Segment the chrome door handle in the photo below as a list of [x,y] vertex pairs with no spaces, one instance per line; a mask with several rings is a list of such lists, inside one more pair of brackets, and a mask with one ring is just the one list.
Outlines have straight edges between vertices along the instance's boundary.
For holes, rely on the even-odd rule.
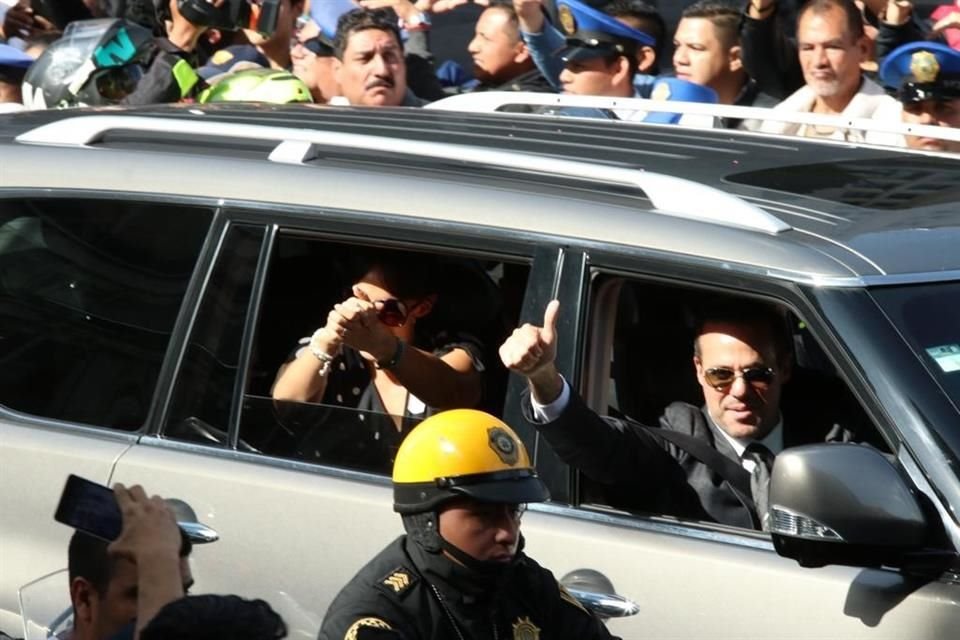
[[181,522],[177,523],[180,528],[194,544],[203,544],[215,542],[219,539],[219,534],[213,529],[199,522]]
[[617,594],[609,594],[586,591],[565,587],[568,592],[587,609],[604,618],[615,618],[631,616],[637,614],[641,608],[633,601]]

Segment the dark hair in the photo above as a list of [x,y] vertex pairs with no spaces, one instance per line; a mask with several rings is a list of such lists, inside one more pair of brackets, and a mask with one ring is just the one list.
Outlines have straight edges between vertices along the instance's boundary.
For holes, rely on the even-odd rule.
[[792,354],[791,340],[787,322],[787,317],[782,309],[769,303],[739,298],[718,298],[703,302],[697,309],[694,338],[694,354],[700,357],[699,338],[704,332],[705,327],[710,324],[722,324],[756,328],[768,331],[777,364],[782,365],[788,361]]
[[[76,530],[70,540],[68,547],[68,577],[71,584],[76,577],[81,577],[89,581],[97,593],[104,594],[113,575],[115,563],[114,557],[107,552],[108,542],[80,531]],[[184,532],[180,530],[181,540],[180,557],[186,557],[192,552],[192,543]]]
[[141,630],[140,640],[277,640],[287,637],[288,630],[282,618],[263,599],[247,600],[235,595],[198,595],[183,597],[167,604]]
[[680,18],[700,18],[707,19],[714,25],[718,39],[728,48],[735,46],[739,43],[740,39],[739,31],[741,19],[741,7],[728,0],[699,0],[684,9]]
[[423,299],[430,295],[438,293],[438,261],[432,255],[385,250],[380,250],[362,257],[358,263],[355,281],[367,273],[377,271],[381,276],[387,289],[400,299],[415,300]]
[[512,0],[491,0],[488,5],[486,10],[496,9],[506,14],[508,19],[509,27],[511,31],[511,38],[515,41],[521,40],[519,18],[514,7]]
[[361,31],[374,29],[392,33],[402,51],[403,46],[398,26],[396,15],[392,10],[386,9],[369,10],[365,9],[356,9],[341,15],[338,20],[336,33],[333,42],[334,54],[337,59],[342,61],[344,53],[351,35]]
[[799,26],[800,21],[805,14],[809,12],[819,15],[826,13],[836,8],[844,12],[846,19],[848,31],[854,41],[858,40],[864,36],[863,17],[860,11],[852,0],[809,0],[800,7],[797,16],[797,25]]
[[603,6],[603,12],[615,18],[634,18],[639,24],[639,30],[651,36],[655,40],[654,49],[657,56],[657,62],[651,70],[655,75],[659,64],[659,59],[665,43],[666,26],[663,17],[655,6],[642,0],[613,0]]

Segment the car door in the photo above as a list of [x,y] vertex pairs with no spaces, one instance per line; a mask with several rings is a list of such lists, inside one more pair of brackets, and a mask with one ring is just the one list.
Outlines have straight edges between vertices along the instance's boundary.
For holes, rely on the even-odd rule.
[[[113,463],[136,442],[146,422],[159,375],[178,315],[214,214],[210,209],[99,199],[47,196],[43,198],[9,198],[0,203],[0,294],[3,298],[0,382],[0,506],[0,629],[19,637],[21,632],[17,594],[22,585],[67,566],[67,545],[71,531],[52,518],[67,475],[73,473],[101,483],[108,482]],[[64,607],[70,603],[65,579],[61,594]],[[178,234],[170,234],[170,222],[179,226]]]
[[[453,272],[469,296],[443,306],[444,291],[433,309],[445,308],[448,322],[471,322],[470,335],[485,335],[483,353],[495,352],[506,326],[500,319],[515,314],[522,301],[531,257],[528,240],[482,238],[462,231],[447,234],[438,223],[430,235],[395,221],[360,224],[354,215],[341,225],[323,211],[299,210],[278,214],[273,211],[235,210],[225,230],[179,353],[177,374],[163,408],[157,412],[158,433],[146,436],[119,459],[110,481],[142,484],[149,492],[185,500],[201,521],[220,535],[217,543],[194,547],[193,564],[197,592],[225,592],[267,599],[287,621],[292,637],[315,637],[325,610],[338,591],[368,559],[403,531],[399,517],[391,509],[390,446],[384,458],[357,460],[351,447],[335,448],[317,429],[356,434],[355,441],[384,434],[365,430],[363,424],[382,417],[371,412],[328,404],[276,402],[269,395],[275,373],[297,348],[300,336],[309,336],[350,284],[343,267],[358,255],[390,251],[434,251],[443,260],[445,281]],[[504,370],[497,371],[486,354],[487,410],[502,412]]]
[[[687,520],[660,513],[629,513],[616,509],[589,481],[571,470],[569,494],[558,503],[533,508],[523,523],[530,554],[558,574],[582,567],[601,572],[611,581],[617,593],[638,603],[639,614],[609,622],[610,629],[625,638],[840,638],[947,638],[960,620],[960,585],[948,574],[920,579],[894,570],[831,566],[811,570],[776,554],[768,534]],[[690,336],[676,329],[684,325],[683,310],[671,307],[679,300],[724,287],[733,295],[765,293],[783,299],[784,289],[762,281],[748,282],[650,260],[641,261],[593,247],[588,258],[571,249],[561,265],[558,289],[583,292],[580,299],[561,300],[559,359],[562,372],[595,409],[603,413],[620,408],[645,413],[651,409],[642,401],[683,399],[698,389],[682,378],[692,355]],[[640,282],[644,287],[639,306],[625,305],[624,289]],[[634,390],[625,382],[649,380],[631,371],[639,364],[648,365],[650,386]],[[805,319],[812,334],[824,331],[812,314]],[[623,362],[623,350],[653,361]],[[644,491],[642,486],[618,488],[624,491]],[[525,310],[532,317],[538,310]]]

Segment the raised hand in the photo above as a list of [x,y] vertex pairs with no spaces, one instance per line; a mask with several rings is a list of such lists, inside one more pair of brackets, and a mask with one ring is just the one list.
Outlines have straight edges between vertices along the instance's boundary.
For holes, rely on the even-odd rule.
[[546,306],[542,327],[527,323],[514,330],[511,336],[500,346],[499,355],[504,365],[510,370],[527,377],[533,394],[538,401],[546,403],[556,398],[562,389],[562,380],[555,366],[557,338],[556,327],[560,304],[558,300],[553,300]]

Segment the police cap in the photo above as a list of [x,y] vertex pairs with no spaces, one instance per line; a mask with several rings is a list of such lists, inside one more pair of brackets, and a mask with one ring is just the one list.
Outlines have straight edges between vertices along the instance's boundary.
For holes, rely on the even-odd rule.
[[559,26],[566,38],[565,46],[556,53],[565,63],[583,61],[595,58],[622,55],[632,57],[639,46],[655,46],[654,37],[624,24],[615,18],[577,0],[557,0]]
[[879,75],[883,84],[896,91],[897,98],[903,103],[907,104],[929,100],[941,101],[960,98],[960,52],[941,43],[933,42],[912,42],[897,48],[886,57],[880,68]]

